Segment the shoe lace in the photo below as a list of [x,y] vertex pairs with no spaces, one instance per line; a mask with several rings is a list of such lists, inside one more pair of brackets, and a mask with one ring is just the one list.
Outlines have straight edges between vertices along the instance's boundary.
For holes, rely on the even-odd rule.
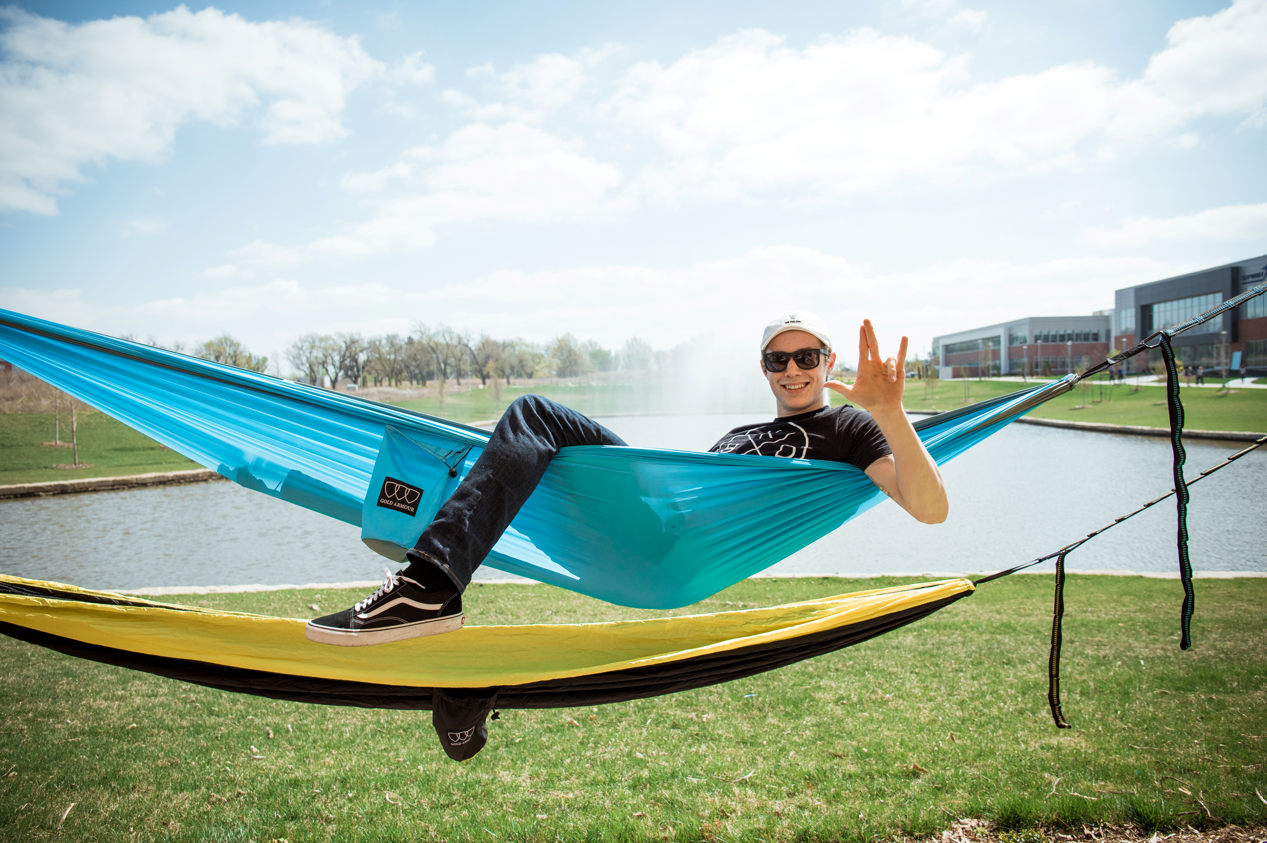
[[371,604],[380,597],[392,590],[400,581],[399,572],[395,574],[388,569],[384,568],[385,581],[373,594],[354,605],[353,612],[360,612]]

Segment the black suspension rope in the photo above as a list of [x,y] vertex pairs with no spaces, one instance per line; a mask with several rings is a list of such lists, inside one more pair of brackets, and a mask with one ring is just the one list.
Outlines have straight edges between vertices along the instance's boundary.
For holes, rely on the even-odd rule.
[[[1059,685],[1059,673],[1062,639],[1062,626],[1064,610],[1065,560],[1071,552],[1097,536],[1177,494],[1177,490],[1173,489],[1163,495],[1144,504],[1135,510],[1117,518],[1112,522],[1063,547],[1056,551],[1028,562],[975,580],[973,585],[980,585],[1034,566],[1053,559],[1057,559],[1052,632],[1048,668],[1049,681],[1048,700],[1054,722],[1058,728],[1070,728],[1070,724],[1065,720],[1061,707]],[[1183,496],[1187,497],[1189,487],[1263,446],[1267,445],[1267,436],[1263,436],[1245,448],[1226,457],[1224,461],[1201,472],[1193,479],[1184,481],[1175,488],[1183,490]],[[1185,611],[1192,604],[1185,600]]]
[[1064,609],[1065,560],[1070,549],[1064,549],[1058,554],[1056,566],[1053,618],[1048,668],[1049,681],[1048,700],[1050,709],[1057,728],[1072,728],[1064,718],[1060,703],[1059,670],[1062,639],[1062,624]]
[[1179,377],[1169,336],[1164,335],[1159,339],[1167,372],[1167,397],[1173,459],[1172,464],[1177,514],[1177,545],[1180,577],[1185,595],[1181,610],[1181,637],[1180,648],[1185,651],[1191,647],[1191,620],[1194,610],[1195,596],[1192,584],[1192,569],[1189,552],[1187,521],[1189,490],[1184,480],[1183,467],[1186,460],[1186,451],[1182,443],[1182,433],[1184,422],[1184,413],[1180,395]]

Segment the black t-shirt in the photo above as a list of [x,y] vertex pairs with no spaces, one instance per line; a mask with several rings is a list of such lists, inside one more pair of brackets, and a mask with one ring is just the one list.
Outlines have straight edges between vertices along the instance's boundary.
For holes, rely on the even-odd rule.
[[871,414],[848,405],[842,405],[775,419],[771,422],[741,426],[729,432],[709,450],[720,453],[761,455],[801,459],[828,460],[846,462],[864,470],[876,460],[892,453],[884,437]]

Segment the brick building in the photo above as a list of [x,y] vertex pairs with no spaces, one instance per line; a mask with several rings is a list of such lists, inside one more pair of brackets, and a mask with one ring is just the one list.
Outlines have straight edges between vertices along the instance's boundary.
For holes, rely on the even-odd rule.
[[[1114,314],[1114,345],[1119,351],[1158,330],[1174,327],[1267,280],[1267,254],[1210,269],[1118,290]],[[1249,303],[1175,337],[1173,343],[1177,359],[1184,364],[1221,370],[1225,362],[1234,373],[1243,362],[1254,375],[1267,374],[1267,296],[1260,296]],[[1159,358],[1154,351],[1146,364],[1141,355],[1129,362],[1131,372],[1140,371]]]
[[941,377],[986,377],[1004,375],[1061,375],[1104,359],[1109,352],[1113,318],[1105,312],[1082,316],[1031,317],[936,337],[932,341],[932,353]]
[[[1177,326],[1267,280],[1267,254],[1206,270],[1117,290],[1114,309],[1086,316],[1032,317],[934,337],[931,350],[941,378],[1008,375],[1061,375],[1101,361],[1113,351],[1127,348],[1158,330]],[[1174,338],[1173,344],[1179,363],[1218,372],[1226,364],[1232,375],[1236,375],[1242,362],[1254,376],[1267,375],[1267,294]],[[1145,372],[1161,358],[1157,351],[1127,360],[1127,373]]]

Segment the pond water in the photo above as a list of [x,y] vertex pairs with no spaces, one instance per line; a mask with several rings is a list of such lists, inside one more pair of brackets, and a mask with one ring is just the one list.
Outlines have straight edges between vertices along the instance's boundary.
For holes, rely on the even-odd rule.
[[[359,529],[224,482],[0,502],[0,572],[109,590],[163,586],[268,585],[365,581],[379,579],[385,560],[360,544]],[[1119,436],[1016,424],[1009,427],[942,467],[951,498],[951,515],[943,525],[920,525],[888,501],[768,570],[769,575],[957,574],[995,571],[1049,553],[1170,489],[1170,445],[1165,438]],[[1258,451],[1193,486],[1189,525],[1194,568],[1207,572],[1267,572],[1267,453]],[[1169,500],[1087,544],[1067,558],[1070,570],[1157,572],[1176,571],[1174,504]],[[731,427],[768,419],[750,415],[608,417],[600,420],[634,446],[704,450]],[[1187,477],[1218,463],[1241,444],[1188,441]],[[476,579],[505,580],[510,575],[482,568]]]

